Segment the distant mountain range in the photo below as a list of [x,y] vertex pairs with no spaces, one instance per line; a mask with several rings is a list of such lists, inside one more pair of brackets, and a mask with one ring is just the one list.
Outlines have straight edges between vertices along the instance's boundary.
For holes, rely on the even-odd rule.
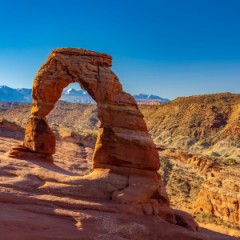
[[12,101],[27,102],[31,102],[31,94],[32,90],[30,89],[20,88],[22,89],[14,89],[7,86],[0,86],[0,101]]
[[[31,95],[32,91],[31,89],[21,88],[14,89],[4,85],[0,87],[0,101],[8,101],[25,102],[29,102],[33,101]],[[65,90],[64,88],[61,98],[61,100],[68,102],[77,103],[91,104],[95,102],[87,92],[83,90],[77,90],[73,88],[66,88]],[[166,98],[162,98],[158,96],[154,95],[142,94],[138,94],[140,95],[134,95],[135,100],[138,102],[157,102],[162,103],[169,102],[170,100]]]
[[156,101],[161,103],[165,103],[170,101],[170,100],[166,98],[162,98],[156,95],[146,94],[141,94],[143,93],[136,95],[134,95],[135,100],[138,102],[146,102],[150,101],[151,102]]

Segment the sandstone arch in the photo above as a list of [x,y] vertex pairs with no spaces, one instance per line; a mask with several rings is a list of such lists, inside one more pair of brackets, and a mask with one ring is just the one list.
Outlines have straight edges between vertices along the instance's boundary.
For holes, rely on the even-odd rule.
[[23,146],[30,150],[38,153],[50,155],[55,152],[55,137],[47,123],[46,117],[54,107],[55,104],[61,96],[63,89],[70,83],[77,82],[86,90],[97,103],[98,111],[98,117],[100,121],[100,126],[98,132],[98,136],[93,158],[93,168],[100,167],[106,168],[109,165],[150,170],[157,170],[159,167],[159,157],[155,146],[149,134],[143,117],[133,97],[122,90],[122,87],[116,75],[110,69],[112,62],[111,56],[82,49],[74,49],[65,48],[54,50],[40,69],[35,78],[33,86],[33,95],[32,116],[28,122]]
[[[111,64],[111,56],[82,49],[67,49],[55,49],[36,75],[33,86],[33,97],[32,114],[27,124],[23,145],[12,148],[7,156],[32,161],[32,168],[29,173],[24,172],[18,180],[24,185],[23,189],[37,192],[37,196],[43,195],[51,201],[57,200],[58,204],[66,206],[73,204],[77,198],[82,209],[91,209],[109,212],[117,212],[140,215],[157,215],[172,223],[176,223],[196,231],[198,226],[189,215],[184,215],[171,209],[169,205],[169,200],[160,176],[158,172],[159,162],[157,150],[149,134],[142,114],[132,96],[124,92],[118,78],[109,68]],[[62,172],[54,171],[56,165],[43,163],[44,167],[38,171],[34,171],[34,164],[39,165],[38,158],[48,159],[55,151],[55,137],[48,125],[46,118],[61,95],[63,89],[72,82],[79,82],[82,88],[88,91],[92,97],[97,102],[99,119],[101,123],[99,128],[97,141],[93,158],[93,171],[88,175],[83,176],[67,175]],[[45,170],[46,164],[52,171]],[[64,199],[58,198],[60,192]],[[37,176],[31,179],[32,175]]]

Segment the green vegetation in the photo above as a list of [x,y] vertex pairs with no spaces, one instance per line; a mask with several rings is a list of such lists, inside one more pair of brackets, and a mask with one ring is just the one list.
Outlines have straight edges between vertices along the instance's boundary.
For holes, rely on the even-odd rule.
[[189,206],[189,204],[192,204],[196,199],[200,189],[203,179],[200,177],[194,172],[179,165],[175,164],[169,159],[166,157],[161,157],[160,160],[161,167],[160,170],[162,176],[163,182],[169,195],[171,204],[180,207],[180,206],[185,207]]
[[230,158],[231,159],[227,159],[224,163],[224,165],[229,166],[238,165],[239,163],[236,159]]
[[210,213],[202,212],[198,212],[194,217],[197,222],[205,224],[214,224],[223,226],[227,228],[229,228],[240,229],[236,222],[236,224],[231,223],[220,218]]
[[169,179],[170,174],[171,174],[172,169],[172,165],[170,161],[171,160],[166,159],[168,158],[163,157],[159,159],[161,160],[160,161],[162,172],[162,176],[164,185],[166,185]]

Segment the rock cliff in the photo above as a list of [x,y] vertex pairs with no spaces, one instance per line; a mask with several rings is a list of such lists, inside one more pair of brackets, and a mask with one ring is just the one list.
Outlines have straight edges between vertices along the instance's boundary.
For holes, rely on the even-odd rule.
[[236,226],[240,226],[240,211],[239,207],[240,199],[240,181],[239,183],[240,175],[240,169],[239,165],[234,168],[228,166],[216,173],[206,179],[201,187],[199,194],[195,203],[195,211],[199,212],[203,211],[209,214],[213,214],[218,217],[224,220],[231,222]]

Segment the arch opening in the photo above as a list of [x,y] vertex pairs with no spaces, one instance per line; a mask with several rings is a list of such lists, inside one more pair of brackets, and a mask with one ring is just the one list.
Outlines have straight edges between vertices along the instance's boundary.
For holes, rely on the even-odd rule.
[[95,100],[91,97],[87,91],[82,89],[79,83],[71,83],[66,87],[64,88],[60,99],[59,100],[72,103],[87,104],[96,104]]
[[87,92],[80,88],[79,83],[71,83],[64,89],[60,98],[56,103],[54,109],[47,116],[47,121],[51,129],[54,133],[56,137],[56,150],[53,156],[53,161],[63,168],[76,174],[85,175],[90,173],[92,166],[92,158],[97,136],[98,123],[97,108],[96,103]]

